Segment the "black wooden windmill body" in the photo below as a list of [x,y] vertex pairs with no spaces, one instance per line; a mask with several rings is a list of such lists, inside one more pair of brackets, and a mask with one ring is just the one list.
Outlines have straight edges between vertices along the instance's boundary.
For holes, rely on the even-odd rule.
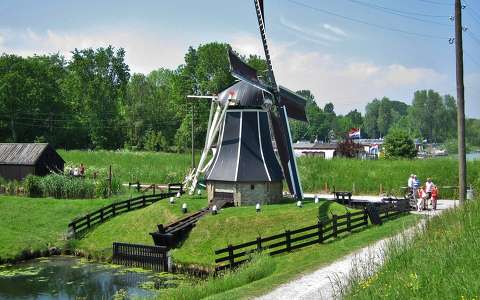
[[[290,194],[297,199],[303,199],[303,194],[292,144],[288,118],[307,121],[305,111],[306,102],[304,98],[277,84],[274,75],[266,38],[262,0],[254,0],[263,45],[268,67],[266,81],[260,80],[256,70],[244,63],[233,51],[229,50],[231,73],[239,81],[212,98],[212,105],[205,147],[198,168],[191,175],[192,183],[191,192],[196,188],[198,177],[204,172],[209,201],[213,202],[221,200],[233,202],[237,205],[278,202],[282,199],[283,179],[286,180]],[[206,163],[208,152],[213,148],[216,136],[216,152],[210,161]],[[275,140],[278,157],[274,153],[272,142],[272,135]]]

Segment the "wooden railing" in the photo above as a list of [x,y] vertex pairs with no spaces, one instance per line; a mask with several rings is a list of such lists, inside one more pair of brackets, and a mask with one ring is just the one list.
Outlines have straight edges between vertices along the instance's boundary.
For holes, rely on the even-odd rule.
[[134,267],[138,267],[146,269],[150,269],[159,272],[164,272],[168,271],[168,259],[166,247],[144,245],[121,243],[114,242],[113,245],[113,252],[112,263]]
[[89,213],[81,217],[75,219],[68,224],[69,230],[69,234],[75,237],[96,225],[104,222],[111,218],[123,213],[148,206],[160,200],[176,195],[176,192],[170,192],[168,193],[163,193],[152,195],[144,195],[119,202],[116,202]]
[[[332,215],[331,219],[318,220],[317,224],[294,230],[287,230],[283,233],[267,237],[257,237],[255,240],[237,245],[229,245],[225,248],[214,251],[216,255],[224,255],[215,259],[216,267],[217,271],[238,266],[240,264],[248,261],[251,254],[257,251],[262,251],[267,253],[272,256],[309,246],[315,244],[319,244],[336,237],[341,234],[347,232],[351,232],[355,229],[368,225],[368,221],[371,211],[364,210],[352,213],[349,212],[343,215]],[[384,208],[378,208],[377,212],[380,219],[386,219],[401,214],[410,210],[404,206],[397,206],[389,205]]]

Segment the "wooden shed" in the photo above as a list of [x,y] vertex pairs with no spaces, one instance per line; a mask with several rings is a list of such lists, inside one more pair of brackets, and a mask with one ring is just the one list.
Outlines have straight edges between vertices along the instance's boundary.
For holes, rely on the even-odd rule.
[[65,162],[59,154],[47,143],[0,143],[0,176],[8,180],[23,180],[27,175],[31,174],[39,176],[44,176],[51,172],[63,172]]

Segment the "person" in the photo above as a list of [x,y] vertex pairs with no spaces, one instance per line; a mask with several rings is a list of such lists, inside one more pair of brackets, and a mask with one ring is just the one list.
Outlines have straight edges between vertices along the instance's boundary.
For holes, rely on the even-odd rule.
[[414,177],[414,173],[413,175],[412,173],[408,179],[407,184],[408,192],[411,193],[413,192]]
[[80,165],[79,171],[79,175],[83,177],[85,174],[85,168],[82,162]]
[[424,187],[421,187],[418,191],[417,209],[418,212],[422,211],[426,207],[424,207],[427,195]]
[[434,185],[435,187],[434,183],[433,183],[431,178],[427,178],[426,187],[427,199],[430,199],[432,194],[432,189]]
[[413,189],[412,191],[414,200],[417,201],[418,192],[419,192],[418,190],[420,186],[421,182],[420,181],[414,173],[413,178]]
[[436,210],[437,205],[438,193],[438,187],[434,185],[432,188],[431,195],[431,202],[433,210]]
[[73,171],[73,176],[75,177],[79,176],[79,171],[78,167],[75,167]]

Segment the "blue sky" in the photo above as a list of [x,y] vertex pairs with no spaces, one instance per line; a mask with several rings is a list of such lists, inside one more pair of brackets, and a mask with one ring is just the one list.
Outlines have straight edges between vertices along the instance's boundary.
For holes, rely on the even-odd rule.
[[[280,83],[292,89],[311,89],[320,105],[330,101],[334,103],[337,112],[344,113],[356,108],[363,111],[365,104],[374,98],[384,96],[410,103],[415,90],[428,88],[455,95],[455,72],[454,47],[447,42],[453,35],[453,23],[447,18],[453,14],[453,0],[329,0],[265,0],[267,29],[275,72]],[[174,68],[182,63],[186,48],[213,41],[230,42],[238,52],[262,54],[262,50],[252,1],[215,0],[137,1],[39,1],[1,0],[0,5],[0,52],[28,55],[60,52],[69,58],[69,52],[75,48],[104,46],[109,44],[127,49],[127,62],[133,71],[146,73],[160,67]],[[468,116],[480,118],[480,0],[469,0],[464,11],[464,24],[468,29],[464,36],[465,58],[466,112]]]

